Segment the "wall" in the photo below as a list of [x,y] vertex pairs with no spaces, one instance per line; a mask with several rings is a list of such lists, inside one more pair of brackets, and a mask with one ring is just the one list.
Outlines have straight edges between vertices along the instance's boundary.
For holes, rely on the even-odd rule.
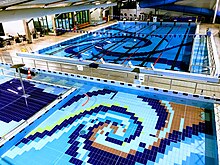
[[[95,8],[91,9],[90,12],[93,12],[91,13],[91,20],[102,20],[102,18],[100,18],[100,11],[101,9],[99,8],[95,10]],[[95,10],[95,11],[94,10]]]
[[11,35],[15,36],[19,35],[16,33],[19,33],[21,35],[25,35],[25,31],[24,27],[23,20],[19,20],[17,21],[5,22],[1,23],[3,24],[3,28],[6,35],[7,33]]
[[154,9],[148,8],[137,8],[137,10],[136,12],[136,9],[121,9],[121,12],[124,16],[124,13],[127,13],[127,16],[130,16],[131,13],[133,17],[134,13],[135,15],[136,13],[137,12],[137,16],[141,14],[140,13],[150,14],[149,13],[151,10],[154,14],[155,10]]
[[[155,14],[155,10],[154,8],[140,8],[138,4],[137,7],[137,12],[136,9],[121,9],[121,12],[124,16],[124,12],[125,14],[126,12],[129,17],[131,13],[133,17],[134,14],[137,14],[137,16],[141,14],[139,13],[143,13],[148,14],[152,11],[153,14]],[[162,15],[167,14],[171,16],[182,16],[186,14],[182,12],[169,11],[165,10],[161,10],[159,9],[156,13],[157,14],[158,14]],[[193,14],[187,14],[187,16],[191,15],[195,15]]]
[[30,32],[33,32],[34,30],[34,25],[33,21],[32,21],[28,23],[28,25]]

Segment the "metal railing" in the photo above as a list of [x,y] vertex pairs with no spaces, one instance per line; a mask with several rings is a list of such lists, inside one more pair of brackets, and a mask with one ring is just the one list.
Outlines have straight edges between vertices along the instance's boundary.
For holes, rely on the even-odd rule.
[[216,65],[214,56],[212,42],[211,43],[211,38],[209,37],[207,37],[207,46],[209,59],[210,73],[211,76],[215,76],[216,70]]

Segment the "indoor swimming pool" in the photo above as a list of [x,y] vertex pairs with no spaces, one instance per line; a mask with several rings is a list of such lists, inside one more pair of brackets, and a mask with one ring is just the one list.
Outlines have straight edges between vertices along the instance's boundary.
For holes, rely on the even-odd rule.
[[218,160],[217,151],[217,145],[214,120],[213,103],[170,97],[144,92],[145,93],[120,87],[115,87],[108,84],[94,83],[65,76],[46,73],[42,73],[37,75],[34,79],[52,83],[56,82],[60,85],[72,86],[76,89],[73,96],[51,115],[34,129],[30,132],[19,142],[2,155],[0,160],[0,164],[5,165],[11,164],[20,165],[26,164],[37,165],[74,164],[78,165],[85,164],[108,164],[116,165],[165,164],[169,165],[194,164],[200,165],[209,164],[216,164]]
[[[100,59],[108,63],[113,63],[126,65],[131,64],[137,66],[146,67],[151,68],[153,64],[155,68],[162,69],[184,71],[189,71],[189,68],[196,25],[197,24],[191,23],[190,27],[187,23],[170,23],[163,22],[162,25],[158,22],[155,23],[151,22],[149,24],[145,22],[119,22],[113,25],[91,33],[85,34],[80,37],[74,38],[54,45],[37,51],[36,53],[52,56],[63,57],[67,57],[75,59],[83,60],[100,61]],[[207,49],[203,49],[202,44],[199,48],[199,55],[207,56],[207,53],[201,53],[202,50],[207,52]]]

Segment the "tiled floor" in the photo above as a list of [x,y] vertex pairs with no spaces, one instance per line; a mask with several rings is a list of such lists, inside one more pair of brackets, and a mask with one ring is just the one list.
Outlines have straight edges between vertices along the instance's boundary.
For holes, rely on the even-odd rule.
[[21,89],[20,81],[17,79],[15,79],[8,77],[0,75],[0,92],[1,90],[0,98],[1,102],[0,103],[0,138],[7,134],[8,133],[23,122],[28,119],[33,115],[44,107],[48,104],[55,100],[58,96],[66,91],[66,89],[48,85],[36,83],[34,82],[23,81],[25,89],[26,94],[28,94],[27,98],[22,97],[23,93]]

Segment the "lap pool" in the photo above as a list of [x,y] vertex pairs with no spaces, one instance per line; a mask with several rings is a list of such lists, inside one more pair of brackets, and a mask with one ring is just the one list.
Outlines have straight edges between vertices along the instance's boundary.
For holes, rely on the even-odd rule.
[[[36,53],[45,55],[70,58],[84,60],[98,61],[101,59],[108,63],[113,63],[127,65],[129,61],[135,66],[146,67],[150,68],[153,63],[155,68],[162,69],[182,71],[189,71],[189,68],[191,60],[192,50],[196,26],[193,22],[190,26],[186,23],[176,23],[176,26],[172,23],[163,22],[162,25],[160,23],[132,22],[118,22],[117,24],[83,35],[79,37],[67,40],[46,48],[37,51]],[[198,47],[199,51],[199,55],[194,55],[199,58],[208,58],[202,56],[207,56],[207,49],[202,47],[206,44],[204,38],[203,43]],[[192,61],[196,61],[194,58]]]

